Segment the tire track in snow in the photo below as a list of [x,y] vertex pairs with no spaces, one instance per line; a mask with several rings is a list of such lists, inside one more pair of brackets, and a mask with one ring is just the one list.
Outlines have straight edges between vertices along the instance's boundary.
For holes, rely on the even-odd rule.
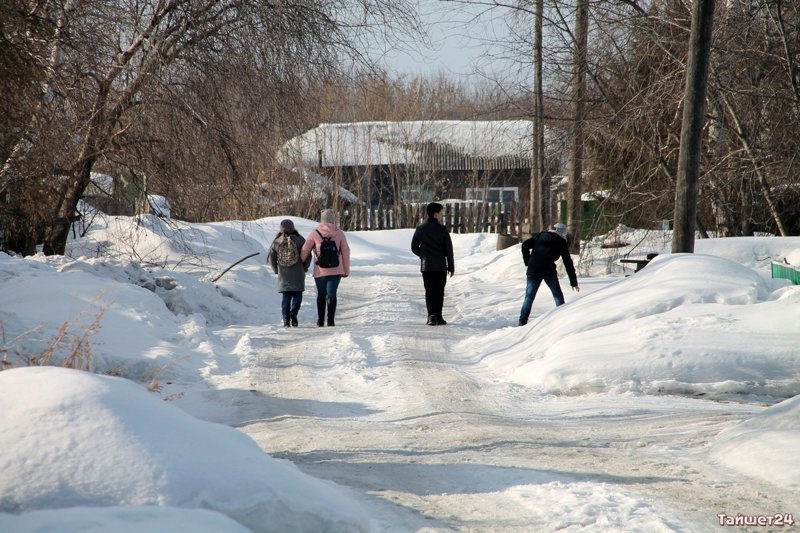
[[[336,328],[267,329],[250,339],[257,358],[246,374],[258,400],[251,402],[239,426],[273,456],[290,459],[307,473],[351,487],[371,510],[382,530],[430,529],[435,530],[549,531],[575,523],[555,523],[546,508],[574,498],[574,506],[590,514],[593,498],[613,509],[617,500],[654,516],[656,530],[716,531],[718,513],[764,514],[800,511],[799,497],[719,469],[705,462],[701,448],[723,429],[757,411],[754,407],[682,398],[617,396],[555,398],[497,379],[472,365],[470,357],[452,351],[453,345],[486,331],[457,325],[432,328],[424,325],[424,301],[421,280],[405,272],[357,275],[342,283]],[[302,314],[311,315],[310,305]]]

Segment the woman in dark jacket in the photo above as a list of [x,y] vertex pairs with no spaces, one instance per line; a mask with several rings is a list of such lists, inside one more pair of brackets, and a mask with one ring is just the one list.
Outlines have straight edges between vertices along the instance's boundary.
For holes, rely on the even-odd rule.
[[[278,276],[278,282],[277,286],[278,292],[282,293],[282,315],[284,327],[298,327],[298,314],[301,306],[306,274],[310,265],[310,257],[305,261],[300,260],[300,251],[305,243],[305,239],[297,232],[291,220],[285,219],[280,224],[280,230],[271,245],[267,261]],[[294,255],[296,261],[291,264],[287,264]]]

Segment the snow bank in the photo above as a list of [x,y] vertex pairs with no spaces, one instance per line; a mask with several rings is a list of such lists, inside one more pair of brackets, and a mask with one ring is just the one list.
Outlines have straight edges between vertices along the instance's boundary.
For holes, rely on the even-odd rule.
[[0,371],[0,465],[0,511],[16,513],[49,508],[125,506],[163,506],[217,511],[256,531],[368,531],[370,521],[356,502],[343,495],[334,484],[305,475],[289,462],[270,458],[248,437],[233,428],[201,421],[166,403],[128,380],[60,368],[42,367]]
[[215,320],[229,320],[242,309],[212,285],[203,283],[188,276],[164,271],[148,272],[136,264],[107,260],[70,261],[63,258],[47,260],[42,257],[26,260],[0,254],[0,319],[3,325],[5,345],[10,364],[22,367],[30,357],[40,359],[53,347],[52,362],[58,365],[81,345],[84,353],[78,367],[125,376],[138,381],[150,380],[157,374],[164,376],[196,372],[211,355],[205,325]]
[[[800,289],[784,288],[772,293],[770,282],[754,271],[726,259],[698,254],[659,256],[645,269],[545,314],[526,327],[499,331],[480,339],[472,339],[459,347],[467,353],[487,355],[484,363],[508,379],[555,393],[575,394],[602,391],[723,395],[728,394],[764,394],[780,397],[792,396],[800,390],[800,360],[796,357],[800,339],[796,325],[800,319]],[[550,298],[545,287],[537,298]]]
[[758,415],[722,432],[710,447],[709,452],[710,457],[722,464],[751,477],[758,478],[790,490],[800,490],[800,463],[797,459],[797,446],[800,441],[800,396],[796,396],[771,407]]
[[105,533],[111,531],[115,533],[172,533],[178,531],[190,531],[194,533],[246,533],[250,530],[225,515],[212,511],[200,509],[187,510],[168,507],[152,507],[148,506],[126,507],[77,507],[61,509],[32,511],[18,515],[0,513],[0,531],[19,533],[65,532],[70,531],[85,533]]
[[695,252],[726,258],[756,270],[769,272],[771,261],[777,261],[781,262],[785,259],[791,264],[800,265],[800,237],[765,237],[748,237],[703,239],[695,241]]
[[93,220],[84,237],[68,240],[66,254],[70,258],[91,257],[115,258],[127,261],[135,261],[147,266],[168,268],[198,275],[211,274],[253,253],[259,254],[248,261],[248,266],[265,262],[267,247],[278,230],[280,219],[275,217],[257,221],[231,221],[202,224],[192,224],[172,219],[164,219],[154,215],[141,215],[134,217],[100,215]]
[[[621,258],[644,259],[648,253],[671,254],[672,231],[645,230],[620,226],[606,234],[595,237],[584,243],[580,257],[576,257],[576,268],[581,276],[601,276],[633,273],[636,266],[619,263]],[[725,258],[757,271],[769,278],[771,262],[787,260],[790,264],[800,265],[800,237],[777,237],[762,236],[754,237],[695,239],[695,253],[715,256]]]

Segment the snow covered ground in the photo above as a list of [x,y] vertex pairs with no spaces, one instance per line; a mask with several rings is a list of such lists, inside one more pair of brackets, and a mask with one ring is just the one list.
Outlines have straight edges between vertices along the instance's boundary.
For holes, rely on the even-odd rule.
[[[281,219],[191,225],[151,217],[107,219],[70,245],[68,257],[0,258],[0,531],[380,531],[701,531],[758,529],[769,522],[778,531],[797,529],[777,523],[800,519],[800,288],[768,277],[771,259],[800,265],[800,237],[698,240],[695,255],[668,255],[668,234],[628,230],[613,238],[624,246],[608,249],[599,238],[580,257],[580,293],[566,292],[567,305],[556,309],[545,286],[539,291],[529,325],[515,328],[524,289],[524,271],[518,246],[497,252],[492,234],[453,235],[457,274],[447,284],[444,327],[425,327],[423,290],[417,260],[408,249],[412,230],[350,233],[353,273],[341,286],[336,328],[315,327],[313,282],[309,277],[298,328],[282,328],[274,276],[263,260]],[[648,252],[662,252],[646,269],[627,278],[619,257],[642,257]],[[317,224],[295,218],[298,230],[306,236]],[[59,368],[65,362],[94,372]],[[258,251],[215,280],[228,266]]]

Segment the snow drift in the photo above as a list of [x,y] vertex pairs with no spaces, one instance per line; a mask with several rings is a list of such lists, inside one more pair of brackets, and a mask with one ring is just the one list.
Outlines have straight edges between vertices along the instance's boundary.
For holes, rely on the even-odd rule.
[[0,371],[0,465],[0,511],[16,513],[42,509],[87,506],[164,506],[191,509],[211,509],[224,514],[255,531],[368,531],[370,521],[357,503],[346,496],[332,484],[303,474],[291,462],[270,458],[252,439],[232,428],[198,420],[125,379],[51,367],[32,367]]

